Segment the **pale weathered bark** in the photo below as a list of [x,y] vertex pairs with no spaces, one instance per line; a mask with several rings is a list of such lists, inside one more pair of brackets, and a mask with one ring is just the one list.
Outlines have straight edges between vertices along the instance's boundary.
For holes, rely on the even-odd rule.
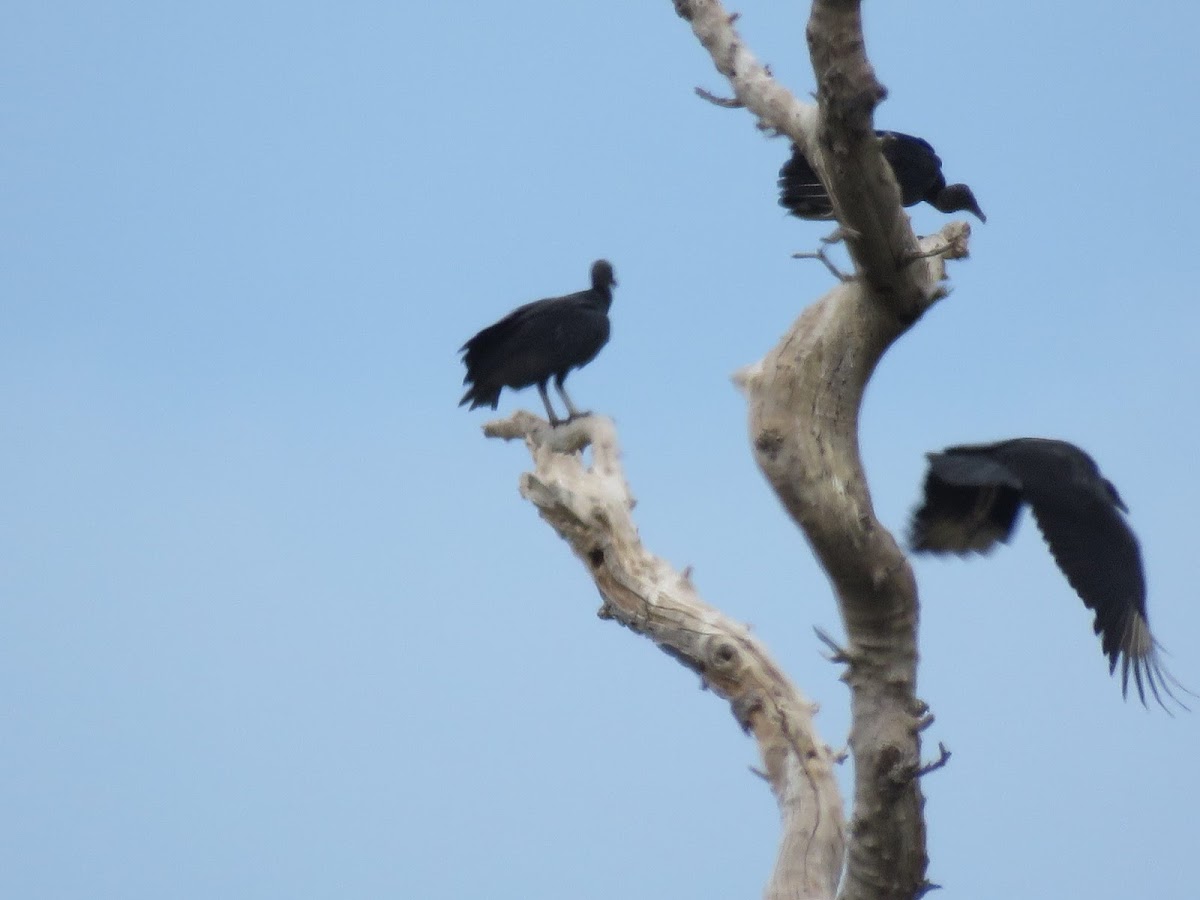
[[[811,706],[771,659],[763,645],[744,627],[701,600],[686,571],[680,573],[644,548],[630,514],[634,503],[620,464],[615,428],[609,418],[589,417],[552,429],[543,420],[523,411],[484,426],[487,436],[523,440],[533,456],[534,470],[521,476],[520,491],[581,559],[602,595],[600,618],[613,619],[654,641],[664,651],[698,673],[707,687],[730,702],[735,718],[757,740],[766,775],[779,805],[783,827],[777,864],[765,896],[771,900],[825,900],[835,895],[844,857],[844,831],[842,803],[833,770],[833,753],[816,735]],[[590,445],[592,464],[586,465],[583,450]]]
[[[617,620],[700,674],[709,687],[729,701],[737,719],[756,739],[785,825],[777,864],[765,895],[772,900],[829,899],[839,892],[843,900],[909,900],[927,890],[919,732],[931,720],[916,695],[918,602],[914,575],[896,541],[875,517],[858,450],[858,415],[865,386],[885,350],[943,295],[944,260],[965,257],[970,230],[964,222],[950,223],[937,235],[917,241],[899,203],[899,191],[873,136],[873,110],[885,94],[866,59],[857,0],[815,0],[807,32],[818,88],[818,106],[802,103],[777,83],[742,43],[726,10],[715,0],[673,0],[735,93],[724,105],[746,107],[762,128],[784,134],[802,147],[829,189],[856,272],[803,312],[776,348],[737,377],[748,397],[750,433],[757,461],[771,485],[812,546],[834,585],[848,640],[840,655],[851,691],[855,794],[848,846],[831,752],[814,734],[810,707],[748,630],[701,601],[689,579],[643,549],[630,513],[634,503],[620,467],[615,431],[610,420],[591,416],[554,429],[524,411],[485,426],[488,436],[526,441],[535,469],[521,478],[521,492],[581,559],[602,594],[601,617]],[[586,466],[583,453],[590,445],[593,463]]]
[[740,375],[750,403],[750,433],[759,465],[793,519],[800,525],[834,585],[849,641],[844,654],[852,700],[851,748],[855,765],[855,794],[842,899],[913,898],[924,890],[926,865],[923,802],[917,779],[920,766],[919,730],[925,723],[924,708],[915,697],[917,600],[915,581],[903,552],[874,515],[858,452],[857,419],[863,391],[878,359],[903,326],[862,280],[840,285],[807,309],[766,359]]
[[866,384],[883,353],[942,294],[943,259],[965,257],[969,226],[955,222],[919,244],[899,203],[899,192],[873,135],[873,110],[885,95],[866,57],[857,0],[814,0],[807,38],[818,86],[818,107],[800,103],[773,81],[739,40],[730,17],[716,0],[675,0],[675,5],[732,85],[737,103],[755,114],[761,127],[781,132],[801,146],[829,189],[856,270],[854,279],[837,287],[804,312],[773,351],[739,377],[749,399],[750,434],[757,461],[771,485],[809,541],[834,585],[849,642],[843,654],[852,696],[851,748],[855,764],[855,794],[842,899],[915,898],[927,889],[923,799],[919,785],[921,728],[930,721],[916,695],[918,601],[914,577],[903,552],[874,514],[858,450],[858,414]]

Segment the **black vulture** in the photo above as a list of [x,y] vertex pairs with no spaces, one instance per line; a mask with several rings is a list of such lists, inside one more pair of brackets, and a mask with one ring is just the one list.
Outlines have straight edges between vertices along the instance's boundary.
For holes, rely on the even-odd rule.
[[467,371],[463,383],[470,385],[458,405],[470,404],[470,409],[485,405],[496,409],[502,388],[520,389],[536,384],[552,426],[560,424],[547,393],[546,384],[552,378],[568,410],[568,421],[587,414],[576,410],[565,390],[564,381],[569,371],[590,363],[609,339],[610,329],[608,313],[612,300],[612,287],[617,284],[611,263],[598,259],[591,267],[591,288],[569,295],[539,300],[519,307],[497,322],[479,332],[460,348]]
[[[890,166],[900,188],[902,205],[906,208],[924,200],[943,213],[969,211],[985,223],[986,219],[969,187],[964,184],[947,184],[941,170],[941,161],[930,144],[923,139],[894,131],[876,131],[884,157]],[[812,220],[826,220],[834,218],[832,203],[825,187],[798,146],[793,145],[791,158],[784,164],[779,173],[780,204],[797,217]]]
[[1145,584],[1139,544],[1122,513],[1129,512],[1113,484],[1103,477],[1093,459],[1079,447],[1063,441],[1038,438],[1021,438],[990,444],[958,446],[928,455],[929,469],[924,486],[924,502],[913,516],[909,544],[917,552],[987,553],[997,542],[1008,542],[1023,503],[1028,504],[1055,561],[1085,605],[1095,613],[1094,626],[1113,673],[1120,660],[1122,692],[1126,695],[1131,670],[1141,703],[1146,704],[1145,685],[1164,709],[1163,694],[1183,706],[1171,691],[1172,685],[1186,691],[1162,665],[1148,622]]

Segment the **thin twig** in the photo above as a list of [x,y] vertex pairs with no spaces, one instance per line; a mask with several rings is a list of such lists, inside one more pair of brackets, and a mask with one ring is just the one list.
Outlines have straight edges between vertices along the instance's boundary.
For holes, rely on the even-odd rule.
[[830,260],[826,252],[826,247],[816,251],[798,252],[792,253],[792,258],[799,259],[816,259],[822,262],[826,267],[840,282],[845,283],[853,280],[854,276],[844,273]]
[[852,659],[849,651],[840,645],[830,636],[825,631],[818,627],[814,627],[814,631],[816,635],[831,651],[832,655],[826,658],[831,662],[841,664],[852,664]]
[[744,103],[735,97],[731,98],[721,97],[698,86],[693,89],[699,97],[719,107],[729,109],[737,109],[744,108]]
[[937,759],[920,767],[915,773],[915,777],[922,777],[945,766],[951,757],[951,752],[945,747],[944,743],[939,742],[938,747],[939,751],[939,755]]

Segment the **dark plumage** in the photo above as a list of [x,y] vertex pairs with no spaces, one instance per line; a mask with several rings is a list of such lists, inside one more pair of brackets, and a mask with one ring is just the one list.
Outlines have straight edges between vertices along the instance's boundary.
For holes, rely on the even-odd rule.
[[[883,155],[890,166],[900,188],[902,206],[910,207],[924,200],[943,213],[968,211],[986,223],[986,219],[969,187],[964,184],[947,184],[941,170],[941,161],[929,143],[920,138],[892,131],[877,131]],[[791,158],[781,168],[779,176],[780,204],[797,217],[812,220],[825,220],[833,218],[832,203],[825,187],[798,146],[793,145]]]
[[570,295],[539,300],[519,307],[497,322],[479,332],[460,348],[467,371],[463,383],[470,386],[458,404],[496,408],[502,388],[520,389],[536,384],[552,426],[560,423],[550,402],[546,387],[551,377],[568,410],[568,421],[589,413],[577,411],[564,389],[564,381],[569,371],[588,364],[608,341],[610,332],[608,313],[612,300],[612,287],[617,284],[611,263],[599,259],[591,266],[591,288]]
[[1163,694],[1181,705],[1170,686],[1181,687],[1161,664],[1148,621],[1145,584],[1139,545],[1123,514],[1128,511],[1118,493],[1086,452],[1068,442],[1036,438],[1020,438],[992,444],[958,446],[928,455],[929,468],[924,487],[924,503],[914,514],[909,539],[916,552],[986,553],[999,541],[1009,540],[1022,504],[1028,504],[1057,564],[1081,599],[1095,614],[1094,626],[1113,672],[1120,660],[1123,695],[1127,690],[1131,670],[1140,700],[1146,702],[1145,685],[1164,709]]

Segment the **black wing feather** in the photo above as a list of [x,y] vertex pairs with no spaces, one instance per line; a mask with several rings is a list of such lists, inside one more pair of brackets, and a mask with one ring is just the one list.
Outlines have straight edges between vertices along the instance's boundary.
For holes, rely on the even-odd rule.
[[1093,629],[1099,636],[1112,673],[1120,662],[1123,694],[1127,694],[1131,672],[1140,701],[1146,703],[1146,686],[1164,709],[1163,694],[1183,706],[1171,691],[1171,685],[1181,686],[1160,663],[1158,643],[1152,635],[1148,619],[1144,571],[1139,543],[1122,512],[1124,505],[1112,485],[1104,478],[1095,462],[1084,450],[1066,442],[1041,439],[1019,439],[995,445],[994,455],[1021,480],[1024,496],[1055,561],[1079,597],[1094,614]]
[[785,162],[779,173],[778,184],[780,195],[779,204],[798,217],[811,220],[824,220],[833,218],[832,202],[824,185],[799,147],[793,144],[791,157]]
[[1094,614],[1093,630],[1101,637],[1102,649],[1109,660],[1110,674],[1120,663],[1122,692],[1127,695],[1131,672],[1139,699],[1145,704],[1147,686],[1157,702],[1165,708],[1163,693],[1179,702],[1169,688],[1174,680],[1161,664],[1158,643],[1152,636],[1146,610],[1146,592],[1140,550],[1137,540],[1119,512],[1109,503],[1080,499],[1079,503],[1068,509],[1054,502],[1044,502],[1027,492],[1034,517],[1055,561],[1077,594]]

